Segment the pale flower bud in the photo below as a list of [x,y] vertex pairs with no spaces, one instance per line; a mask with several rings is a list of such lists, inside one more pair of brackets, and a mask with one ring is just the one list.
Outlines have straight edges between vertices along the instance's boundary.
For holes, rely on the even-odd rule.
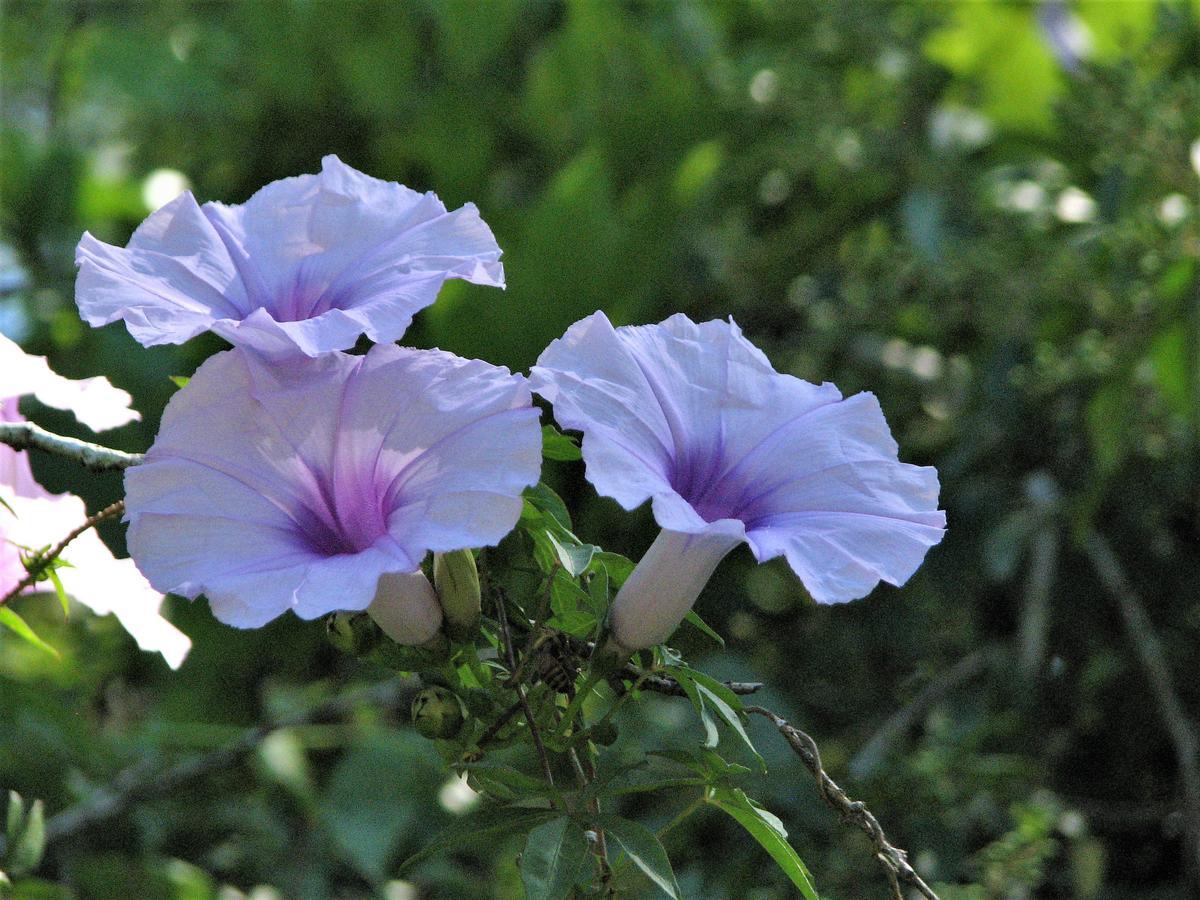
[[618,592],[611,610],[611,648],[623,656],[667,640],[690,610],[718,564],[743,539],[738,536],[716,532],[693,534],[664,530],[659,535]]
[[380,577],[375,596],[367,611],[384,633],[396,643],[408,645],[423,645],[436,636],[442,624],[443,614],[432,585],[420,570],[412,573],[385,573]]

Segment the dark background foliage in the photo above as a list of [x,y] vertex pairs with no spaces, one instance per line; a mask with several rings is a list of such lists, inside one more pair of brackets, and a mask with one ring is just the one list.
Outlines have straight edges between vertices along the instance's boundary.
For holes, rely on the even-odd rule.
[[[1186,875],[1187,781],[1178,746],[1200,710],[1195,650],[1200,634],[1200,209],[1200,5],[1194,2],[884,3],[429,0],[410,2],[8,2],[3,18],[3,162],[0,168],[0,328],[71,376],[103,373],[133,393],[145,420],[110,436],[116,447],[145,449],[177,375],[189,373],[220,341],[143,351],[119,326],[89,331],[72,305],[73,248],[83,230],[122,243],[148,211],[144,188],[182,172],[199,198],[240,202],[269,180],[315,170],[326,152],[377,176],[436,191],[452,206],[475,200],[505,249],[506,293],[451,282],[404,339],[524,369],[571,322],[599,308],[621,323],[732,315],[783,372],[878,394],[907,460],[939,467],[951,528],[911,583],[845,606],[816,607],[783,564],[754,567],[746,550],[725,562],[697,608],[730,642],[722,654],[685,629],[679,645],[711,673],[767,681],[769,702],[817,737],[831,772],[952,897],[1195,897]],[[365,706],[347,720],[279,730],[253,754],[50,846],[42,868],[18,890],[31,897],[221,897],[519,896],[514,843],[439,857],[396,880],[396,863],[455,817],[434,752],[392,714]],[[0,784],[45,801],[50,814],[93,801],[126,768],[202,754],[255,724],[382,675],[328,649],[319,624],[286,619],[248,633],[215,624],[202,604],[170,603],[169,614],[196,644],[179,673],[137,650],[113,621],[27,599],[18,608],[63,655],[61,663],[0,634]],[[885,896],[886,887],[862,837],[839,826],[784,746],[760,723],[753,726],[772,773],[748,785],[785,823],[827,897]],[[732,823],[702,814],[666,838],[687,896],[787,897],[786,881]],[[654,533],[646,510],[629,516],[591,491],[578,464],[555,463],[546,476],[571,503],[581,537],[637,557]],[[662,744],[694,745],[697,727],[686,704],[662,699],[624,716],[613,760]],[[1131,595],[1150,618],[1185,720],[1172,719],[1143,662],[1148,638],[1128,626]],[[82,492],[94,509],[118,497],[121,484],[37,459],[47,485]],[[655,828],[679,811],[671,797],[622,809]],[[1110,546],[1127,582],[1114,590],[1095,563]],[[70,418],[30,405],[28,412],[48,427],[72,431]]]

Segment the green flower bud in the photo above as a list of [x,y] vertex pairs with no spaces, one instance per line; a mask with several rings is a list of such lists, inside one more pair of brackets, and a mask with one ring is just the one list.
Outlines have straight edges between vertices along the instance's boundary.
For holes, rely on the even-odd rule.
[[430,739],[442,739],[454,737],[461,729],[466,717],[466,711],[459,697],[445,687],[435,686],[421,690],[414,698],[411,709],[412,722],[420,734]]
[[326,630],[329,641],[335,648],[358,657],[364,656],[372,652],[380,642],[382,636],[380,631],[369,615],[361,612],[334,612],[326,618]]
[[435,589],[444,612],[449,633],[455,640],[470,641],[478,630],[481,613],[481,596],[478,572],[474,556],[470,550],[460,550],[447,553],[434,553],[433,573]]

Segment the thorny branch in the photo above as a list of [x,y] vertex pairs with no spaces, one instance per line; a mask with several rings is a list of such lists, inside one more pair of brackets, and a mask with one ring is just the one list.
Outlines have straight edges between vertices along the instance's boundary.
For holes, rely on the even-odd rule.
[[89,518],[81,525],[70,532],[57,544],[27,563],[28,573],[19,583],[0,599],[0,607],[4,605],[34,584],[43,576],[48,566],[56,560],[77,537],[106,520],[122,514],[125,508],[124,500],[120,500],[103,509]]
[[17,450],[37,449],[79,463],[92,472],[121,470],[142,463],[142,454],[132,454],[108,448],[78,439],[57,435],[29,422],[17,423],[0,423],[0,444],[5,444]]
[[809,735],[791,725],[784,719],[771,711],[759,706],[746,706],[744,711],[765,717],[777,728],[813,776],[820,796],[845,822],[853,824],[867,834],[875,846],[875,856],[884,869],[896,900],[903,900],[904,896],[900,886],[901,881],[914,888],[927,900],[939,900],[935,893],[908,863],[905,851],[889,843],[878,821],[861,801],[852,801],[824,770],[817,745]]

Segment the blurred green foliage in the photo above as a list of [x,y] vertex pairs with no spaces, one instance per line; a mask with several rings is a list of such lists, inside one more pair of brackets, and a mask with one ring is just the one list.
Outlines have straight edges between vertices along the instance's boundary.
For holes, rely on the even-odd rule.
[[[369,173],[479,205],[505,251],[509,288],[502,296],[454,281],[405,338],[523,369],[574,320],[601,307],[620,322],[733,315],[782,371],[878,394],[908,461],[938,465],[951,530],[910,584],[843,607],[815,607],[782,564],[755,567],[741,550],[722,566],[698,608],[729,644],[703,662],[707,672],[768,682],[766,702],[819,738],[827,767],[950,897],[1195,897],[1185,866],[1186,803],[1170,735],[1115,601],[1080,548],[1088,534],[1104,536],[1148,608],[1192,728],[1200,709],[1195,663],[1200,614],[1200,2],[961,3],[657,2],[502,0],[155,2],[9,0],[2,23],[3,159],[0,165],[0,328],[71,376],[104,373],[133,393],[146,420],[111,437],[124,450],[148,447],[174,375],[188,375],[219,341],[142,351],[119,326],[90,332],[72,307],[73,248],[83,229],[122,242],[146,213],[148,178],[162,168],[184,174],[199,198],[239,202],[269,180],[311,170],[330,151]],[[446,784],[431,746],[384,709],[274,733],[256,752],[56,843],[54,814],[101,798],[120,773],[206,753],[256,722],[316,703],[347,684],[382,676],[330,651],[318,627],[289,619],[246,633],[216,625],[202,605],[171,607],[196,649],[178,674],[136,650],[112,620],[62,613],[51,596],[18,609],[64,655],[61,662],[0,634],[0,785],[45,803],[49,844],[40,868],[12,889],[21,897],[252,897],[406,897],[521,896],[517,840],[430,859],[394,882],[395,867],[470,802]],[[783,819],[824,897],[884,896],[868,843],[829,816],[800,765],[761,723],[754,727],[771,776],[747,778],[748,791]],[[733,821],[708,811],[672,831],[666,842],[686,897],[789,897],[787,883]],[[579,462],[549,463],[547,477],[571,504],[579,536],[636,558],[651,540],[649,513],[628,516],[587,488]],[[659,743],[695,748],[694,714],[682,700],[656,698],[623,712],[611,765]],[[49,488],[78,490],[96,508],[120,496],[118,478],[91,479],[40,457],[35,466]],[[680,810],[638,794],[619,813],[660,828]],[[943,675],[976,651],[988,661],[951,686]],[[72,432],[70,417],[29,407],[46,427]],[[710,646],[685,625],[680,645],[694,657]]]

